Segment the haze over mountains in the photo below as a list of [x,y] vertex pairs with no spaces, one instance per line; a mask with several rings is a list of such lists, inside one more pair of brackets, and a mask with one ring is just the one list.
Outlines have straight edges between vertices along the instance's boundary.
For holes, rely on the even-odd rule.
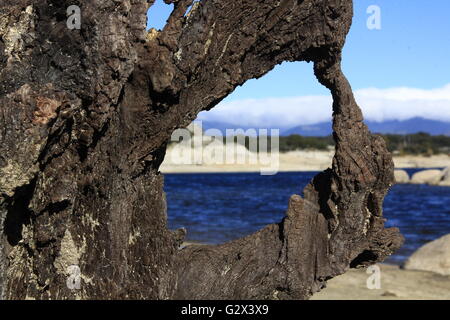
[[[431,120],[417,117],[402,121],[394,120],[381,122],[369,121],[365,121],[372,132],[384,134],[412,134],[422,132],[432,135],[445,135],[450,136],[450,122]],[[273,128],[261,127],[261,129],[280,129],[280,135],[287,136],[294,134],[298,134],[304,136],[327,136],[332,133],[331,122],[324,122],[310,125],[303,125],[292,128]],[[258,129],[260,128],[241,126],[222,122],[202,121],[203,130],[214,129],[219,129],[225,136],[226,129],[242,129],[246,130],[251,128]]]
[[[381,122],[369,121],[365,121],[372,132],[384,134],[412,134],[421,132],[428,133],[431,135],[450,135],[450,123],[415,117],[405,121],[394,120]],[[300,126],[283,131],[282,135],[300,134],[306,136],[328,136],[332,131],[330,122],[325,123],[321,123],[314,125],[304,126]]]

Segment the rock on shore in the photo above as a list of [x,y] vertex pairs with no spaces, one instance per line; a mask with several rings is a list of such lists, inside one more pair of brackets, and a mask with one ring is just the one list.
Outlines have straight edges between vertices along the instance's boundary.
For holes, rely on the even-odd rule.
[[396,183],[403,184],[409,183],[410,182],[410,178],[408,174],[405,170],[403,170],[397,169],[399,170],[395,170],[395,177]]
[[443,174],[444,173],[440,170],[424,170],[414,174],[411,179],[411,183],[416,184],[428,184],[435,185],[439,184],[442,178]]
[[442,179],[440,183],[441,186],[450,186],[450,167],[448,167],[448,168],[444,170]]
[[[407,261],[404,267],[409,270],[417,270],[430,271],[444,275],[450,275],[450,234],[427,244],[422,247],[415,252]],[[450,292],[450,286],[449,289]]]
[[[450,167],[448,167],[442,171],[437,169],[429,170],[425,170],[415,173],[411,178],[409,182],[413,184],[424,184],[444,186],[450,186]],[[404,180],[404,173],[400,172],[404,170],[396,170],[396,178],[398,183],[408,183],[408,181]]]

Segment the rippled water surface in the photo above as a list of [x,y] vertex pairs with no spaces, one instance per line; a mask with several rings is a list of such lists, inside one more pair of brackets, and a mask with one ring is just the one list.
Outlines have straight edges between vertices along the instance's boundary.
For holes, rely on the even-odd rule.
[[[247,235],[256,231],[268,224],[281,221],[285,213],[289,197],[294,193],[301,194],[303,189],[316,173],[311,172],[280,173],[274,176],[262,176],[256,173],[185,174],[165,174],[165,187],[168,203],[169,227],[173,229],[183,227],[188,229],[187,240],[216,244],[221,243]],[[404,247],[386,262],[400,264],[419,247],[425,243],[436,239],[450,232],[450,187],[442,187],[419,185],[395,185],[384,202],[384,215],[388,219],[387,227],[399,227],[406,239]],[[408,170],[410,174],[418,170]]]

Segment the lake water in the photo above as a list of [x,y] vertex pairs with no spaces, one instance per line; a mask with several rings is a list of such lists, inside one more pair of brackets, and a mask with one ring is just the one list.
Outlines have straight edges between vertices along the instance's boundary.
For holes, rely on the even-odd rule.
[[[215,244],[222,243],[248,235],[271,223],[278,223],[285,216],[288,200],[293,193],[302,194],[303,189],[316,173],[312,172],[288,172],[270,176],[262,176],[257,173],[182,174],[165,174],[165,190],[167,194],[169,222],[169,227],[173,229],[184,227],[188,230],[187,240]],[[406,239],[405,246],[385,262],[400,265],[418,248],[428,242],[450,233],[450,187],[443,187],[420,185],[396,185],[391,190],[384,203],[384,215],[388,220],[387,227],[398,226]],[[407,170],[411,175],[419,169]]]

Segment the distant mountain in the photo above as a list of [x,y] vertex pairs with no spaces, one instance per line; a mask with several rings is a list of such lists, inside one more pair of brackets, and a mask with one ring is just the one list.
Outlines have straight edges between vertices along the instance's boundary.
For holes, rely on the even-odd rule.
[[240,129],[244,129],[242,130],[246,131],[249,129],[255,129],[258,135],[258,133],[260,129],[267,129],[270,136],[270,130],[273,129],[279,129],[281,134],[283,130],[279,128],[262,127],[260,128],[252,126],[241,126],[223,122],[207,121],[202,121],[202,127],[203,131],[205,131],[211,129],[217,129],[221,131],[224,136],[226,136],[226,130],[229,129],[234,129],[232,130]]
[[450,136],[450,122],[445,122],[432,120],[416,117],[408,120],[402,121],[371,122],[367,122],[369,127],[373,132],[380,133],[408,134],[423,132],[428,133],[432,135],[445,135]]
[[[450,136],[450,122],[445,122],[425,119],[417,117],[402,121],[395,120],[382,122],[366,121],[366,123],[372,132],[384,134],[412,134],[420,132],[424,132],[433,135],[445,135]],[[310,125],[303,125],[286,130],[282,132],[282,136],[288,136],[294,134],[298,134],[304,136],[326,136],[332,133],[331,123],[327,122]]]
[[296,134],[304,136],[327,136],[332,134],[332,127],[331,120],[330,122],[316,123],[318,124],[308,125],[303,125],[299,126],[286,130],[281,133],[282,136],[287,136],[291,135]]
[[[424,132],[433,135],[445,135],[450,136],[450,123],[446,122],[417,118],[401,121],[394,120],[381,122],[367,121],[366,122],[372,132],[384,134],[411,134],[420,132]],[[309,125],[303,125],[288,129],[284,128],[279,129],[282,136],[288,136],[294,134],[298,134],[304,136],[326,136],[331,135],[332,131],[331,121]],[[211,121],[202,121],[202,127],[204,131],[211,129],[219,129],[224,136],[227,129],[241,129],[245,130],[250,129],[254,129],[259,130],[260,128],[255,128],[251,126],[241,126],[223,122]],[[260,127],[263,129],[269,129],[269,135],[270,133],[270,129],[278,129],[280,128]]]

